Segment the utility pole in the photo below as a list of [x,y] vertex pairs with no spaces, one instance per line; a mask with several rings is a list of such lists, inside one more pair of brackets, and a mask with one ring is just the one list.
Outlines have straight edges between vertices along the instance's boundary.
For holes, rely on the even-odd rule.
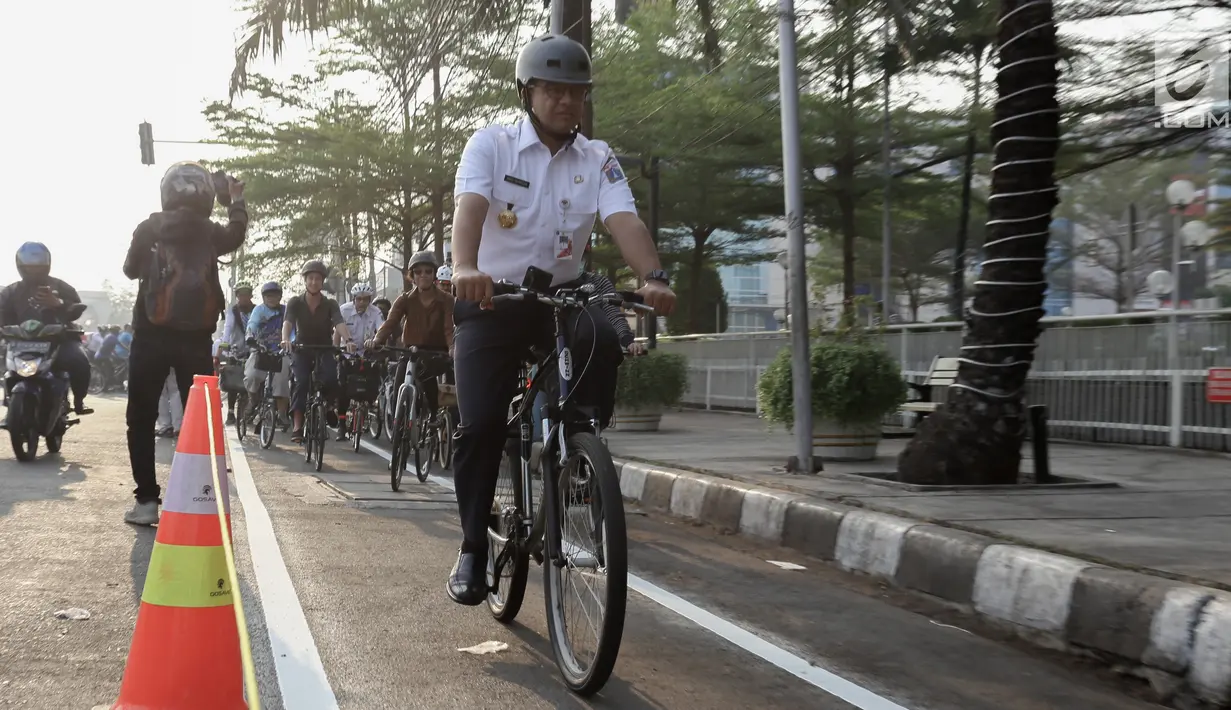
[[[564,35],[582,44],[592,56],[592,17],[590,0],[551,0],[551,33]],[[591,100],[587,99],[582,121],[581,133],[589,138],[593,138],[593,106]]]
[[797,74],[795,12],[793,0],[778,0],[780,50],[780,104],[783,152],[783,166],[789,261],[792,280],[791,297],[795,305],[791,330],[795,455],[788,463],[788,469],[808,474],[815,473],[812,451],[811,375],[810,366],[805,239],[803,226],[802,158],[799,116],[799,91]]
[[891,263],[891,197],[890,193],[892,181],[891,158],[891,118],[889,97],[891,86],[891,73],[889,12],[888,3],[886,2],[883,36],[883,94],[882,159],[883,185],[882,220],[881,305],[881,313],[882,323],[888,324],[890,313],[897,311],[892,302]]

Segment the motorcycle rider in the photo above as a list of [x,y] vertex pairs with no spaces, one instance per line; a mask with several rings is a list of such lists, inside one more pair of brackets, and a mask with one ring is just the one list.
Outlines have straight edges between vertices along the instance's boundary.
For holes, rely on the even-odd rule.
[[[20,280],[0,290],[0,325],[19,325],[28,320],[37,320],[46,323],[69,324],[63,319],[68,307],[82,302],[77,291],[65,281],[50,276],[51,253],[43,243],[25,242],[16,252],[15,261]],[[65,342],[58,350],[53,366],[55,370],[69,374],[74,410],[79,415],[92,413],[84,404],[89,385],[91,371],[89,361],[79,343]]]

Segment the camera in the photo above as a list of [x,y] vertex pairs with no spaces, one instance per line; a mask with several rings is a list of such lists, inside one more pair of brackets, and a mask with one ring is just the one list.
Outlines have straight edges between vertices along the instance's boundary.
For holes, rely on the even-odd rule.
[[213,184],[219,205],[225,208],[230,206],[231,202],[231,197],[229,187],[230,179],[223,170],[219,170],[211,174]]

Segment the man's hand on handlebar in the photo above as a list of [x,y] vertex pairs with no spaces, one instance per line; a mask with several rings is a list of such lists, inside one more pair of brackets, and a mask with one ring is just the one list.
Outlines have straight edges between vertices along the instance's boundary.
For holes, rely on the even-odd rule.
[[645,355],[648,351],[642,343],[632,342],[626,349],[627,355],[635,357]]
[[493,280],[489,275],[471,267],[460,266],[454,269],[452,284],[456,298],[463,301],[478,301],[481,309],[490,310],[494,307],[491,300],[494,291]]
[[651,280],[635,292],[641,296],[646,304],[654,309],[659,316],[668,316],[672,313],[676,300],[676,295],[669,286],[659,281]]

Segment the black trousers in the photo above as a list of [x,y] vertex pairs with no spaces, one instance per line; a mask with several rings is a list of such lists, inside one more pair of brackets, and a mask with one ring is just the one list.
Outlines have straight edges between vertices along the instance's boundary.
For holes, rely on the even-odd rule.
[[209,333],[174,333],[139,331],[134,334],[130,356],[129,391],[127,407],[127,438],[131,464],[136,487],[134,494],[138,502],[160,501],[161,489],[157,482],[155,467],[155,430],[160,397],[170,370],[174,369],[182,403],[187,408],[190,389],[195,375],[210,375],[214,372]]
[[81,345],[74,342],[69,342],[61,345],[57,352],[53,366],[56,371],[65,372],[69,375],[70,386],[75,402],[83,400],[87,396],[91,373],[91,365]]
[[[499,304],[494,311],[481,311],[475,302],[458,302],[455,307],[455,366],[460,422],[456,436],[454,479],[463,533],[463,550],[477,553],[486,550],[488,527],[501,458],[506,443],[508,407],[515,390],[517,370],[524,353],[532,344],[554,350],[554,316],[551,308],[539,303],[510,302]],[[599,407],[602,422],[608,422],[612,413],[617,372],[623,357],[617,335],[599,306],[592,306],[587,313],[578,313],[568,324],[573,363],[574,401],[579,405]]]

